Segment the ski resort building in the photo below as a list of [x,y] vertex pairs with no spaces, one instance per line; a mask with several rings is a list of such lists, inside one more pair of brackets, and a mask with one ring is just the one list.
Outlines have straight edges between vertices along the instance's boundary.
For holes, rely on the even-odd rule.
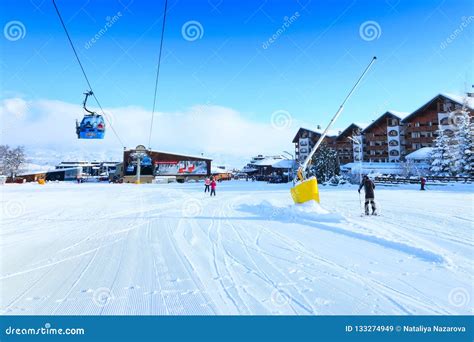
[[426,103],[406,117],[403,121],[405,131],[406,141],[405,145],[406,153],[411,153],[423,147],[433,147],[434,141],[437,135],[436,130],[441,129],[449,135],[456,129],[452,120],[452,113],[462,109],[465,101],[467,99],[466,108],[472,118],[474,106],[474,98],[470,92],[466,98],[460,96],[448,94],[440,94],[432,98]]
[[[411,156],[410,161],[413,161],[413,157],[419,155],[412,153],[421,149],[428,151],[434,144],[439,128],[451,135],[456,129],[453,118],[454,113],[464,108],[472,118],[474,111],[474,94],[468,92],[466,96],[447,94],[438,94],[413,112],[409,113],[390,110],[384,113],[370,123],[367,127],[363,128],[354,123],[338,134],[326,137],[327,144],[336,150],[341,165],[350,164],[359,161],[370,163],[397,163],[407,160],[406,157]],[[309,154],[312,148],[321,135],[321,131],[316,131],[305,128],[300,128],[294,138],[296,160],[301,163]]]
[[[302,163],[309,154],[311,150],[321,136],[322,132],[318,130],[319,131],[312,130],[305,128],[300,128],[296,134],[292,141],[295,145],[295,154],[297,162]],[[325,139],[325,143],[332,146],[335,143],[336,135],[328,135]]]
[[[185,155],[160,151],[156,151],[136,148],[137,149],[129,149],[124,151],[123,164],[123,181],[127,183],[132,183],[137,181],[138,177],[138,168],[140,168],[140,182],[145,183],[151,183],[156,176],[175,177],[178,182],[184,182],[188,180],[197,180],[202,179],[211,175],[211,159],[200,156]],[[140,156],[140,165],[138,165],[138,156]]]
[[295,155],[298,162],[302,163],[309,154],[312,148],[317,141],[321,135],[321,133],[305,128],[300,128],[296,134],[292,141],[295,145]]
[[266,181],[270,181],[273,179],[279,178],[281,182],[285,182],[291,180],[293,176],[296,166],[295,161],[280,155],[272,156],[267,156],[259,155],[253,158],[242,170],[242,172],[246,173],[248,176],[253,177],[257,180]]
[[109,161],[111,162],[92,161],[94,162],[84,161],[64,161],[54,167],[57,170],[69,169],[74,168],[82,168],[82,175],[93,176],[99,176],[103,175],[105,176],[110,173],[114,173],[119,162]]
[[406,113],[391,111],[387,111],[370,124],[362,131],[363,139],[363,160],[370,162],[399,162],[404,152],[403,146],[404,144],[404,134],[401,120],[408,114]]
[[353,123],[344,130],[345,131],[340,132],[336,137],[332,137],[330,146],[334,148],[337,152],[338,158],[341,165],[349,163],[359,159],[360,146],[354,143],[354,140],[358,141],[361,135],[362,127],[354,123]]

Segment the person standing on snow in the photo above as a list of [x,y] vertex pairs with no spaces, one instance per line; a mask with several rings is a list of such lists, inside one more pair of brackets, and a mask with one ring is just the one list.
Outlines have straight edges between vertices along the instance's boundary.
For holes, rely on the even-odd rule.
[[210,184],[211,189],[210,196],[214,196],[212,195],[216,196],[216,186],[217,184],[215,180],[213,178]]
[[425,190],[426,179],[423,177],[421,177],[420,182],[421,186],[420,190]]
[[209,178],[206,178],[205,181],[205,189],[204,191],[205,193],[210,191],[210,187],[211,181]]
[[374,199],[374,193],[375,185],[373,181],[366,175],[364,175],[362,182],[359,187],[358,191],[360,194],[360,192],[363,186],[364,187],[365,197],[365,206],[364,204],[365,211],[365,215],[369,215],[369,202],[371,205],[372,211],[372,215],[376,215],[376,205]]

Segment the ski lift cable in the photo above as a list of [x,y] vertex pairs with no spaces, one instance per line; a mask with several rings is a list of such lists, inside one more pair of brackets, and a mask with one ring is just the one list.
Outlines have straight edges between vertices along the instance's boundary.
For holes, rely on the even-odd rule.
[[113,132],[123,148],[125,146],[105,113],[98,99],[93,91],[91,84],[83,66],[81,62],[77,52],[70,36],[65,24],[58,8],[56,4],[55,0],[51,0],[54,6],[63,28],[65,32],[71,47],[74,53],[78,63],[81,69],[85,79],[94,98],[102,113]]
[[149,149],[151,149],[151,140],[153,128],[154,116],[155,111],[157,94],[158,84],[162,54],[164,37],[165,26],[166,20],[168,0],[165,0],[164,8],[163,19],[161,34],[160,44],[158,60],[157,64],[155,84],[154,93],[153,105],[152,110],[150,127],[148,145]]

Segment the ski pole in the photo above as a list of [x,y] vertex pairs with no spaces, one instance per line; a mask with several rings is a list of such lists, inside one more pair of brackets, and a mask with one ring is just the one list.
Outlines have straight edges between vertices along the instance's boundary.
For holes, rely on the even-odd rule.
[[362,207],[361,196],[359,191],[358,195],[359,193],[359,201],[360,207],[360,211],[363,213]]

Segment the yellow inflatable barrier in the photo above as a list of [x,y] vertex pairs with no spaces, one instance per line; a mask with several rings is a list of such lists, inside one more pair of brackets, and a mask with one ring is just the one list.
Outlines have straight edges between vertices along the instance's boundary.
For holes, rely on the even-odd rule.
[[314,200],[319,203],[320,202],[318,186],[317,180],[314,176],[295,185],[291,190],[291,195],[295,203],[304,203],[311,200]]
[[43,185],[45,185],[45,180],[43,179],[38,179],[38,184]]

